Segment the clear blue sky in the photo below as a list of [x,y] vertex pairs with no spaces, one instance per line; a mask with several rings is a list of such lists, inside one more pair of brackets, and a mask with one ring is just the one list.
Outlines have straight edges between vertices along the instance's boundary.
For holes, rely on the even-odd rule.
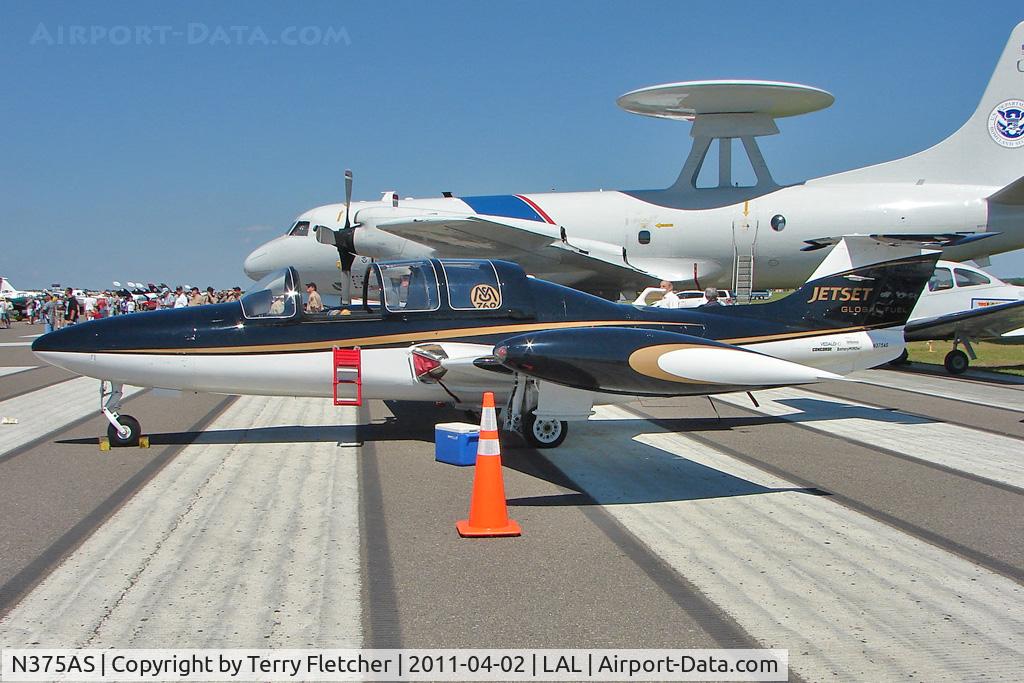
[[[246,286],[241,261],[254,246],[282,232],[291,218],[308,207],[342,199],[342,169],[356,172],[356,198],[369,199],[390,188],[414,196],[590,189],[665,187],[675,178],[689,142],[687,126],[629,115],[614,106],[616,96],[639,86],[668,81],[736,77],[800,82],[824,88],[837,96],[832,109],[781,122],[782,135],[762,141],[777,180],[791,182],[905,155],[929,146],[955,130],[972,113],[1010,31],[1022,17],[992,5],[952,2],[650,2],[154,3],[6,2],[0,3],[0,185],[1,272],[22,289],[60,282],[98,288],[115,279]],[[1024,253],[995,258],[996,275],[1024,275]]]

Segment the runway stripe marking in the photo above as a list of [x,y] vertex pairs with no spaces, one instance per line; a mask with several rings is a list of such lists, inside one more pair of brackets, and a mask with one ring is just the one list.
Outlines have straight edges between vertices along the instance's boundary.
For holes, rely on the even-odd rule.
[[27,347],[32,345],[32,342],[3,342],[5,343],[0,343],[0,347]]
[[328,400],[242,396],[98,530],[0,622],[0,641],[9,647],[35,643],[55,647],[190,647],[200,633],[204,647],[358,647],[362,645],[357,463],[358,449],[337,447],[336,439],[317,441],[323,424],[354,423],[355,408],[336,409]]
[[[75,421],[99,412],[99,382],[93,378],[79,377],[43,388],[0,402],[0,415],[17,419],[17,424],[0,426],[0,457],[17,448],[56,431]],[[143,390],[137,387],[125,387],[125,399]]]
[[871,447],[883,448],[920,460],[1024,490],[1024,459],[1020,455],[1024,441],[931,419],[795,389],[774,389],[755,393],[761,407],[754,408],[745,394],[726,394],[715,396],[717,400],[763,414],[782,418],[822,433],[839,437]]
[[0,376],[6,376],[34,369],[39,366],[12,366],[8,367],[0,367]]
[[789,482],[681,435],[644,424],[639,434],[611,421],[593,421],[560,448],[544,454],[651,550],[691,582],[766,647],[788,647],[791,669],[807,680],[907,680],[964,680],[983,670],[994,679],[1017,679],[1016,661],[1024,644],[1024,590],[1015,582],[823,497],[803,492]]
[[1024,386],[1013,388],[1009,386],[992,384],[980,384],[936,376],[884,370],[869,370],[851,374],[849,377],[863,383],[915,393],[946,398],[970,403],[1020,412],[1024,412]]

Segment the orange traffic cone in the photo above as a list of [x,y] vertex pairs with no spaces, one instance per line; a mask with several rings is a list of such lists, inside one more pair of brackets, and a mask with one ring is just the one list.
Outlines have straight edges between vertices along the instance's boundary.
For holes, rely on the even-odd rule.
[[503,481],[499,442],[493,392],[484,392],[481,423],[469,517],[456,523],[458,533],[464,537],[520,536],[521,532],[519,524],[508,517]]

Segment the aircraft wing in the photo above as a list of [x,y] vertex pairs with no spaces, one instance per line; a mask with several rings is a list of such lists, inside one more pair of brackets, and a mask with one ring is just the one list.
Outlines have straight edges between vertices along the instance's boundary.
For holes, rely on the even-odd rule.
[[676,258],[631,259],[622,247],[605,242],[567,237],[560,226],[529,221],[501,222],[479,216],[424,216],[385,220],[374,225],[378,229],[442,251],[447,255],[480,258],[499,258],[516,260],[529,269],[544,273],[547,265],[554,264],[618,278],[629,276],[677,282],[693,279],[695,265],[704,273],[703,264]]
[[457,252],[480,258],[506,257],[532,253],[559,240],[558,227],[547,224],[538,224],[536,228],[529,228],[498,222],[472,215],[468,216],[428,216],[387,220],[375,224],[378,229],[451,254]]
[[[1024,327],[1024,300],[979,308],[949,314],[929,319],[908,322],[905,328],[905,341],[920,341],[953,339],[959,332],[972,339],[985,340],[998,340],[1005,334]],[[1024,335],[1015,338],[1024,344]],[[1002,340],[1008,341],[1009,337]]]

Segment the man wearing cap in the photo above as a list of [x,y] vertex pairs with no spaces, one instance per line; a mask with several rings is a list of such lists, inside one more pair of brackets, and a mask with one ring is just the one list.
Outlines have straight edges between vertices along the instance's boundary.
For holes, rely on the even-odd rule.
[[306,284],[308,299],[306,306],[306,311],[312,313],[323,312],[324,308],[323,304],[315,283],[310,282]]
[[192,287],[191,290],[189,299],[188,306],[196,306],[203,305],[204,301],[202,296],[198,287]]
[[173,308],[177,309],[180,308],[187,307],[189,302],[188,297],[184,292],[182,287],[178,286],[175,291],[175,298]]

